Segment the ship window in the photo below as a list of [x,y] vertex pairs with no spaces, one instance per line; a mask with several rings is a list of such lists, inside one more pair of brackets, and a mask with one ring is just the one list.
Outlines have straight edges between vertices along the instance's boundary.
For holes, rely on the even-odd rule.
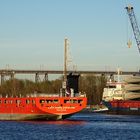
[[73,103],[77,103],[77,100],[73,99]]
[[58,99],[54,99],[54,103],[58,103]]
[[79,99],[81,100],[78,100],[78,103],[82,103],[83,100]]
[[29,104],[30,102],[30,100],[28,98],[26,101],[26,104]]
[[48,103],[52,103],[54,101],[50,99],[45,101]]
[[116,88],[116,86],[110,85],[109,84],[108,88]]
[[70,99],[70,103],[74,103],[75,101],[76,100]]
[[7,103],[9,102],[6,100],[4,100],[5,105]]
[[21,100],[16,100],[16,104],[20,104],[21,102]]
[[41,98],[40,103],[44,103],[45,101],[46,100],[42,99]]
[[64,100],[64,103],[70,103],[70,101],[68,100]]

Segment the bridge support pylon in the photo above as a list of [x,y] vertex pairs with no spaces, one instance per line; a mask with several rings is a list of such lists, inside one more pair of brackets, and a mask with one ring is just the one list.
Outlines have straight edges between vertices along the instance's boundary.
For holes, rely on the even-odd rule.
[[5,75],[3,74],[1,74],[1,85],[4,83],[5,79]]
[[44,80],[45,82],[48,81],[48,73],[45,73]]
[[40,80],[39,73],[36,73],[35,76],[35,81],[37,84]]

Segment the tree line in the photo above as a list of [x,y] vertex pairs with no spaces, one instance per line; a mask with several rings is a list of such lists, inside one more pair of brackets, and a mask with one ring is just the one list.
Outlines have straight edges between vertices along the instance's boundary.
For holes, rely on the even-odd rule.
[[[10,97],[14,97],[18,96],[19,97],[23,97],[30,94],[35,93],[44,93],[46,94],[59,93],[62,86],[62,77],[59,78],[55,80],[52,80],[36,83],[32,81],[28,80],[26,80],[14,79],[5,81],[1,86],[0,84],[0,93],[2,97],[6,97],[4,96]],[[86,95],[88,99],[88,103],[89,105],[98,104],[101,102],[102,98],[103,90],[106,84],[106,78],[103,76],[97,76],[90,75],[86,76],[81,76],[79,79],[79,91],[82,93],[86,93]]]

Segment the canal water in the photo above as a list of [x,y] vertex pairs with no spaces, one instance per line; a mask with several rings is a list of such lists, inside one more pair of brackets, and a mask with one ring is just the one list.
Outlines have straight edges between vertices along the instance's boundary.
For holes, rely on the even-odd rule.
[[0,140],[53,140],[140,140],[140,116],[135,116],[111,115],[99,114],[91,113],[85,114],[80,113],[73,116],[66,120],[62,121],[0,121]]

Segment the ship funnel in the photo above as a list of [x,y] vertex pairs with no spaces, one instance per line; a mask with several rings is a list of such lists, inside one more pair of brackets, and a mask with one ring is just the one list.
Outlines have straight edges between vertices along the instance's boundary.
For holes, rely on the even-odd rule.
[[74,90],[74,94],[77,93],[79,93],[79,86],[78,85],[79,81],[79,77],[80,75],[76,73],[69,73],[71,74],[67,75],[67,89],[73,89]]

